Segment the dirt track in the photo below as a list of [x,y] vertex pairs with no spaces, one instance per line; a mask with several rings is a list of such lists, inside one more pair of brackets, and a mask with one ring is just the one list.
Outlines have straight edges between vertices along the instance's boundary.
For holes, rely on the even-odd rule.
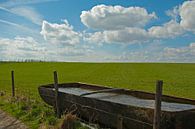
[[24,124],[15,118],[12,117],[6,113],[1,110],[0,111],[0,129],[28,129]]

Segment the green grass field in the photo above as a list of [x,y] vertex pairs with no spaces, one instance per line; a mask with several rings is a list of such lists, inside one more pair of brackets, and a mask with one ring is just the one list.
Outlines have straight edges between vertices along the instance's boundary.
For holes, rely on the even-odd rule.
[[25,91],[31,93],[35,98],[39,98],[37,87],[42,84],[53,83],[53,72],[54,70],[58,71],[59,82],[80,82],[96,84],[109,86],[116,87],[140,90],[154,92],[156,80],[163,80],[164,84],[163,93],[165,94],[188,98],[195,99],[195,64],[172,64],[150,63],[45,63],[0,63],[0,90],[6,90],[9,94],[11,90],[11,78],[10,71],[13,70],[15,71],[15,80],[16,86],[18,91]]

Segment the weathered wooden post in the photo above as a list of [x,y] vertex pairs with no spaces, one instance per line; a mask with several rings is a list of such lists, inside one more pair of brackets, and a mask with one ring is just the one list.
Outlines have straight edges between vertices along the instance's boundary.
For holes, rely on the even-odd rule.
[[11,73],[12,85],[12,97],[15,97],[15,88],[14,75],[14,71],[12,69]]
[[155,101],[154,117],[153,124],[153,129],[160,129],[160,124],[161,110],[161,99],[162,93],[163,81],[162,80],[158,80],[156,84],[156,88]]
[[123,119],[121,115],[118,115],[117,118],[117,129],[123,129]]
[[54,81],[55,95],[55,108],[56,114],[58,118],[61,118],[61,116],[59,104],[59,98],[58,85],[58,78],[57,73],[58,72],[54,71]]

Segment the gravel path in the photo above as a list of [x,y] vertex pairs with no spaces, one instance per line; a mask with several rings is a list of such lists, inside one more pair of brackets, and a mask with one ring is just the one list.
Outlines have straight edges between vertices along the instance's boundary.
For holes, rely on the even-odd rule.
[[16,119],[17,118],[12,117],[6,113],[1,110],[0,111],[0,129],[28,129],[23,123]]

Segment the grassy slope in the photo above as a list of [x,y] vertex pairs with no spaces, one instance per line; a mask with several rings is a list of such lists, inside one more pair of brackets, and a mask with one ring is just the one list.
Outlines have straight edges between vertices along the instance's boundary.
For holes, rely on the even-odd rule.
[[26,92],[31,92],[35,97],[39,98],[37,90],[38,85],[43,84],[52,83],[53,79],[53,71],[57,69],[59,76],[59,82],[78,82],[93,83],[102,85],[106,85],[115,87],[119,87],[149,91],[154,91],[155,85],[155,80],[161,79],[165,81],[164,88],[164,94],[174,95],[182,97],[186,97],[190,98],[195,99],[195,64],[165,64],[131,63],[0,63],[0,90],[5,89],[9,92],[11,90],[10,83],[10,72],[12,69],[15,70],[15,75],[16,85],[18,89],[23,90],[29,90]]

